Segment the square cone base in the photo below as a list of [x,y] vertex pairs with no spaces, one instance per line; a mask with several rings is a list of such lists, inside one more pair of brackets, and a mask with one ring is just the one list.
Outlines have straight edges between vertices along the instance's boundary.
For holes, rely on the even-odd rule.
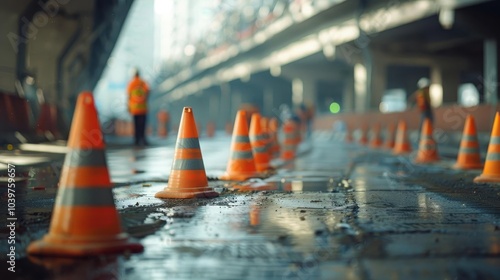
[[165,198],[178,199],[201,198],[209,198],[218,197],[219,193],[214,191],[210,188],[205,188],[201,190],[197,189],[195,190],[189,191],[189,189],[186,190],[182,189],[171,189],[167,187],[162,191],[156,193],[155,196],[157,198]]
[[43,239],[33,242],[28,246],[27,251],[29,255],[40,256],[65,257],[80,257],[93,256],[107,254],[138,253],[144,250],[143,246],[139,243],[128,242],[128,235],[124,233],[117,235],[116,239],[92,240],[82,240],[75,238],[67,238],[55,236],[51,236],[50,234],[45,235]]
[[500,175],[490,175],[482,174],[472,180],[475,183],[500,183]]

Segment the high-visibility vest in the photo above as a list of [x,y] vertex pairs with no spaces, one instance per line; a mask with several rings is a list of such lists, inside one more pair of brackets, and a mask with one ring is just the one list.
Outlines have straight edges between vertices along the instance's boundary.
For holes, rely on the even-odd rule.
[[129,100],[128,104],[129,106],[129,110],[132,115],[139,115],[147,113],[147,98],[149,91],[147,84],[139,78],[135,78],[129,83],[128,90]]

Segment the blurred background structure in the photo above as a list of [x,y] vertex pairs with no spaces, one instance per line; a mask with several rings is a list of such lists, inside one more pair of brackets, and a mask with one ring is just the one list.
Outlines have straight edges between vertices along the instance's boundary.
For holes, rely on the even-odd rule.
[[39,136],[65,138],[74,108],[76,95],[84,89],[95,92],[100,117],[106,132],[126,135],[130,119],[127,112],[125,89],[134,69],[138,68],[152,88],[149,117],[152,132],[157,130],[156,115],[167,110],[173,124],[178,123],[183,106],[193,106],[202,128],[212,121],[219,130],[233,120],[237,110],[243,106],[256,108],[266,115],[280,116],[280,105],[286,105],[293,110],[303,104],[314,108],[316,129],[330,129],[336,119],[355,124],[360,116],[417,119],[409,124],[410,128],[416,129],[418,118],[406,99],[417,89],[417,81],[423,77],[430,78],[432,106],[436,108],[436,126],[445,130],[461,130],[462,123],[455,124],[453,116],[465,110],[475,114],[481,130],[489,130],[498,99],[498,50],[500,1],[474,0],[330,0],[167,0],[79,1],[59,0],[23,1],[8,0],[1,3],[0,14],[2,18],[0,49],[0,129],[3,143],[29,141]]

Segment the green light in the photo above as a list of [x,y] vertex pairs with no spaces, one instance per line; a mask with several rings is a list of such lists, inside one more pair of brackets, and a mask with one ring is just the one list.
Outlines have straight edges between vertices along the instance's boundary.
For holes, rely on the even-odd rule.
[[340,105],[338,103],[334,102],[331,103],[329,108],[331,113],[334,114],[338,113],[340,110]]

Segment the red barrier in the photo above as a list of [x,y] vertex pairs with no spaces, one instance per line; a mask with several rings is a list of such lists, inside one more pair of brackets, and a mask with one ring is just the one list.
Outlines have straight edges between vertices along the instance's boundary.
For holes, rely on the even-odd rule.
[[37,121],[36,128],[37,133],[42,134],[49,132],[53,134],[56,138],[60,138],[60,135],[57,124],[57,109],[56,105],[51,105],[46,103],[41,105],[41,109],[39,117]]
[[4,93],[0,93],[0,131],[18,131],[25,132],[30,130],[29,117],[29,106],[27,100],[18,96]]
[[[455,104],[438,107],[434,109],[434,128],[444,131],[452,131],[461,132],[468,114],[473,115],[476,120],[477,126],[477,130],[483,132],[489,132],[492,125],[494,114],[497,110],[488,104],[483,104],[471,107],[464,107]],[[314,119],[314,130],[331,130],[335,121],[344,121],[349,128],[357,127],[361,124],[366,123],[373,124],[378,121],[384,127],[396,120],[404,120],[407,124],[408,130],[418,130],[420,122],[420,114],[417,108],[402,112],[386,113],[377,112],[355,113],[344,113],[340,114],[319,116]]]

